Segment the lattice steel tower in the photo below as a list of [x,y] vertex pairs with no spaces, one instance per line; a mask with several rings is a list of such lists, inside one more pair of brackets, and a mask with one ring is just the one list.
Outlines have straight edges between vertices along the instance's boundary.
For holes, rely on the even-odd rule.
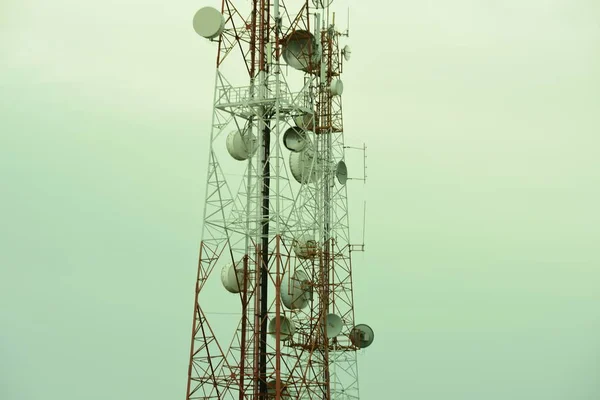
[[[353,251],[364,248],[350,244],[346,183],[348,174],[345,162],[341,95],[343,62],[350,58],[350,49],[339,45],[348,32],[337,31],[334,14],[329,12],[330,0],[288,1],[293,9],[287,7],[283,0],[222,1],[221,11],[210,7],[201,8],[194,17],[194,28],[198,34],[218,44],[213,116],[211,129],[203,231],[195,290],[192,335],[186,399],[359,399],[356,351],[373,343],[373,331],[366,325],[356,325],[354,318],[351,257]],[[233,323],[219,321],[208,324],[216,305],[235,316]],[[210,277],[219,273],[222,285]]]

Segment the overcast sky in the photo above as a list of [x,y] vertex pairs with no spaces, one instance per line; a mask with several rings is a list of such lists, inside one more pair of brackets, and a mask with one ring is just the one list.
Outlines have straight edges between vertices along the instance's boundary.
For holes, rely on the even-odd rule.
[[[377,341],[359,356],[361,397],[420,400],[594,400],[600,398],[600,19],[600,4],[597,0],[409,1],[352,2],[349,41],[354,55],[344,70],[344,122],[348,144],[368,146],[367,252],[355,264],[356,321],[373,326]],[[0,0],[0,342],[0,396],[1,400],[138,399],[183,399],[186,382],[194,282],[201,226],[216,47],[195,34],[190,23],[197,8],[219,2],[136,0]],[[340,15],[345,15],[348,1],[336,0]]]

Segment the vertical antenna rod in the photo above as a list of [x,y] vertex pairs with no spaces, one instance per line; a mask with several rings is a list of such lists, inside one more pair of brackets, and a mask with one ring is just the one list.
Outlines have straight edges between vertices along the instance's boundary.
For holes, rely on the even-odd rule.
[[[261,131],[263,148],[262,159],[262,202],[261,221],[262,227],[260,271],[260,318],[259,369],[259,398],[266,399],[268,390],[267,385],[267,341],[268,287],[269,235],[270,187],[270,128],[265,106],[260,105],[260,117],[265,126]],[[270,0],[260,0],[259,61],[259,87],[260,100],[264,100],[267,82],[265,78],[267,70],[267,58],[266,49],[269,39],[269,20]]]

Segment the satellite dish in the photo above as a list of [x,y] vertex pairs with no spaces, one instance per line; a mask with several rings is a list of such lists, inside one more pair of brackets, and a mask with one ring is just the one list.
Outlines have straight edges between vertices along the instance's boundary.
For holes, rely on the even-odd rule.
[[326,319],[327,329],[326,327],[327,333],[327,338],[333,338],[337,336],[341,333],[343,326],[343,322],[341,318],[335,314],[331,313],[327,315]]
[[313,69],[320,60],[317,43],[314,37],[310,32],[302,30],[298,30],[293,32],[283,39],[283,48],[282,55],[286,63],[293,68],[298,70],[307,71]]
[[243,133],[238,130],[230,132],[226,140],[226,146],[229,153],[235,160],[245,160],[254,154],[258,147],[258,142],[253,134],[248,130],[244,130]]
[[311,112],[307,112],[294,117],[294,121],[298,127],[304,130],[313,130],[314,128],[314,114]]
[[317,253],[317,244],[315,240],[311,237],[306,235],[301,238],[294,240],[293,247],[295,254],[298,258],[305,259],[310,259],[315,257]]
[[333,1],[334,0],[312,0],[313,4],[316,8],[325,8],[330,5]]
[[[280,323],[280,340],[285,341],[289,340],[295,332],[295,326],[292,320],[287,318],[281,315],[279,319]],[[275,337],[277,333],[276,330],[276,323],[277,319],[275,318],[269,322],[268,333]]]
[[374,337],[374,333],[372,329],[368,325],[364,324],[360,324],[355,326],[350,333],[350,339],[353,345],[359,348],[365,348],[369,346],[373,343]]
[[193,19],[193,27],[197,34],[208,39],[213,39],[222,33],[225,25],[225,20],[223,16],[219,11],[212,7],[204,7],[197,11]]
[[347,167],[344,161],[340,161],[336,166],[336,169],[335,174],[337,179],[339,183],[343,185],[347,182],[348,176],[348,174]]
[[305,149],[308,140],[306,137],[306,133],[301,129],[297,127],[291,127],[284,132],[283,138],[284,146],[289,150],[295,152],[299,152]]
[[[269,399],[273,399],[277,398],[276,393],[276,380],[272,380],[268,382],[267,383],[267,394],[268,394],[267,398]],[[284,400],[291,399],[291,396],[288,390],[287,385],[281,382],[280,384],[281,392],[279,399],[280,398]]]
[[229,263],[224,266],[221,271],[221,281],[226,290],[232,293],[239,293],[243,289],[244,279],[244,271],[240,269],[236,269],[233,264]]
[[335,96],[337,95],[341,95],[343,92],[343,84],[341,80],[340,79],[336,79],[332,81],[330,85],[330,93]]
[[313,152],[309,149],[305,149],[304,151],[290,153],[289,163],[291,172],[293,176],[299,183],[304,184],[314,182],[316,182],[319,177],[319,171],[321,166],[317,159],[313,156]]
[[351,57],[351,50],[350,46],[346,45],[342,50],[341,52],[343,56],[346,61],[349,61]]
[[284,275],[282,279],[281,292],[281,298],[284,305],[290,309],[301,309],[306,307],[312,298],[312,290],[307,274],[301,270],[297,270],[292,276],[291,279]]

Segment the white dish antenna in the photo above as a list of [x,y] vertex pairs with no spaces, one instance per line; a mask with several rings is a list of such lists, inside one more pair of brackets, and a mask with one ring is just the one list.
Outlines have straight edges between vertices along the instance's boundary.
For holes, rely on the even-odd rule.
[[233,264],[229,263],[224,266],[221,271],[221,281],[226,290],[232,293],[239,293],[243,289],[244,279],[244,271],[240,269],[236,269]]
[[374,333],[372,329],[367,325],[365,324],[355,325],[350,334],[350,339],[353,345],[357,346],[359,348],[365,348],[369,346],[373,343],[374,337]]
[[301,184],[315,182],[319,176],[318,172],[320,168],[320,165],[310,149],[307,149],[301,152],[291,152],[289,162],[291,172],[294,178]]
[[293,152],[298,152],[302,151],[306,148],[308,141],[306,134],[301,128],[297,127],[291,127],[284,132],[283,138],[284,146],[289,150]]
[[226,140],[226,146],[229,153],[235,160],[245,160],[254,154],[258,147],[258,142],[255,136],[249,131],[245,129],[243,133],[238,130],[230,132]]
[[326,319],[327,329],[326,327],[327,333],[327,338],[333,338],[337,336],[341,333],[343,326],[343,322],[341,318],[335,314],[331,313],[327,315]]
[[318,63],[320,59],[320,55],[318,51],[318,47],[314,37],[310,32],[302,30],[298,30],[293,32],[285,38],[283,40],[283,47],[282,56],[286,63],[293,68],[298,70],[307,71],[313,69]]
[[313,5],[317,8],[319,8],[323,9],[329,6],[333,1],[334,0],[312,0]]
[[340,79],[336,79],[331,82],[330,87],[330,93],[335,96],[341,95],[343,92],[344,86],[343,88],[343,83]]
[[350,46],[346,45],[341,51],[342,55],[346,61],[349,61],[351,57],[351,50]]
[[[284,316],[280,316],[279,320],[280,322],[280,333],[279,331],[281,341],[286,341],[293,337],[293,335],[295,332],[295,326],[292,320],[287,318]],[[276,331],[277,319],[273,318],[269,323],[268,329],[268,333],[275,337],[277,333]]]
[[336,169],[335,174],[337,179],[339,183],[343,185],[347,182],[348,176],[348,172],[347,167],[344,161],[341,161],[336,165]]
[[193,27],[197,34],[208,39],[213,39],[218,36],[223,32],[225,24],[225,20],[223,16],[219,11],[212,7],[204,7],[197,11],[193,19]]
[[282,279],[281,292],[281,298],[284,305],[289,309],[304,309],[312,298],[312,291],[308,277],[306,273],[298,269],[292,276],[291,279],[284,275]]
[[314,114],[311,112],[307,112],[309,113],[304,113],[294,117],[294,121],[299,128],[310,131],[314,129]]
[[294,240],[293,247],[295,254],[298,258],[305,259],[310,259],[315,257],[317,253],[317,244],[315,240],[311,237],[306,235],[301,238]]

